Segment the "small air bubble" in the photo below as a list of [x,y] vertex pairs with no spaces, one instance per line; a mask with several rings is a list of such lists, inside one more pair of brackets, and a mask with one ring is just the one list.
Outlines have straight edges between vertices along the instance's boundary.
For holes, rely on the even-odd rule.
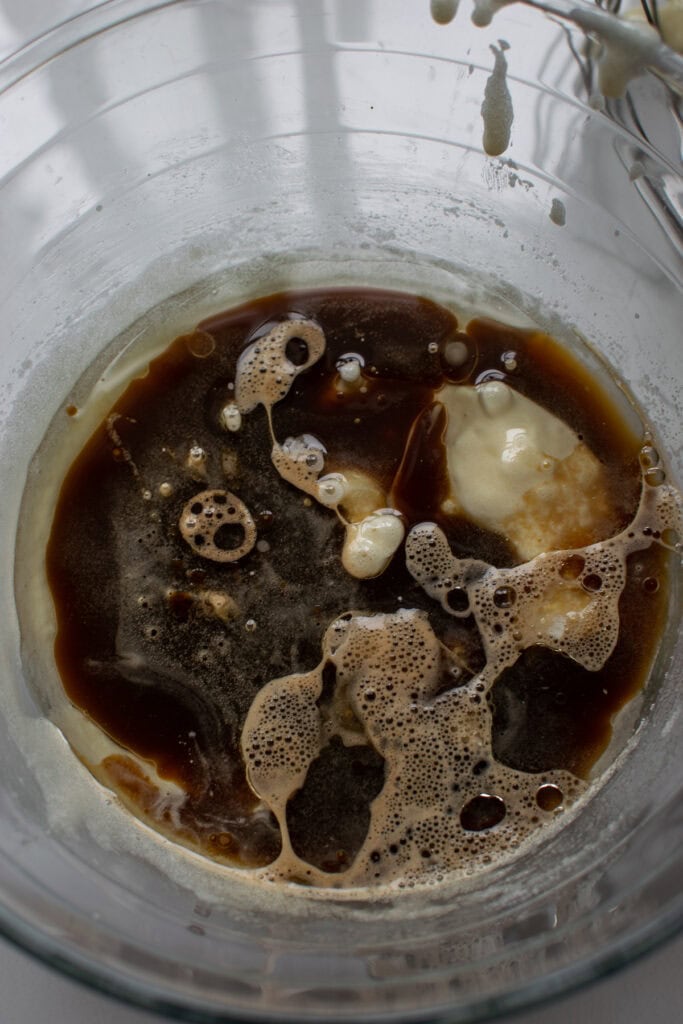
[[539,787],[536,794],[536,802],[539,808],[547,812],[551,812],[560,807],[564,799],[562,791],[556,786],[552,784],[546,784]]
[[447,363],[454,368],[460,368],[466,363],[469,357],[469,350],[467,345],[462,341],[452,341],[447,344],[444,351],[444,356]]
[[503,820],[506,814],[506,807],[504,801],[498,797],[487,794],[482,794],[473,798],[465,804],[460,813],[461,826],[467,831],[478,832],[493,828]]
[[361,376],[361,370],[364,364],[364,358],[356,353],[345,353],[336,361],[336,368],[342,381],[349,384],[357,382]]
[[202,331],[195,331],[193,334],[188,336],[186,340],[186,345],[189,352],[198,359],[203,359],[208,357],[214,352],[216,345],[214,338],[210,335]]
[[292,337],[286,342],[285,349],[285,357],[296,367],[301,367],[305,365],[309,358],[309,349],[307,344],[302,338],[296,337]]
[[644,475],[644,479],[647,484],[654,487],[662,485],[666,479],[666,473],[659,467],[653,467],[645,471]]
[[466,590],[459,588],[453,588],[446,596],[446,603],[450,611],[457,615],[469,614],[469,598]]
[[640,457],[641,466],[646,470],[651,469],[658,466],[660,460],[658,451],[651,444],[646,444],[641,448]]
[[501,586],[494,591],[493,601],[497,608],[504,609],[513,606],[516,600],[516,593],[513,587],[507,586]]
[[221,410],[219,416],[219,421],[220,425],[223,429],[233,433],[239,431],[242,425],[242,417],[239,409],[236,403],[231,401],[226,404]]

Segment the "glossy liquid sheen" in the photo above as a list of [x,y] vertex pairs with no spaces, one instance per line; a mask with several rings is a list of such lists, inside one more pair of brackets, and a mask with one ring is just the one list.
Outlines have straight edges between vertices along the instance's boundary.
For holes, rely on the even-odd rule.
[[[509,854],[560,816],[584,793],[590,768],[610,742],[612,717],[645,684],[668,612],[667,561],[661,475],[652,476],[657,457],[599,381],[572,355],[547,335],[478,318],[460,326],[452,312],[424,298],[369,289],[329,289],[275,294],[214,317],[173,342],[126,391],[75,460],[61,488],[47,553],[48,576],[57,614],[56,660],[66,694],[122,748],[90,768],[139,815],[173,839],[269,880],[333,886],[438,880],[452,869],[472,873]],[[445,384],[470,388],[498,380],[566,423],[600,464],[603,507],[583,526],[562,506],[564,559],[556,571],[579,603],[557,613],[576,616],[608,582],[585,568],[588,547],[633,528],[622,550],[626,579],[614,602],[619,639],[598,669],[538,625],[538,642],[520,641],[515,655],[492,655],[497,634],[517,634],[514,613],[538,583],[503,573],[526,562],[509,538],[474,521],[453,500],[446,445],[448,414],[440,397]],[[408,537],[377,576],[362,579],[345,569],[341,554],[352,517],[343,502],[332,508],[315,499],[317,481],[354,472],[370,481]],[[283,397],[240,414],[240,369],[252,348],[284,321],[311,322],[324,340],[324,352],[308,366],[311,346],[292,329],[280,352],[291,379]],[[302,458],[320,462],[305,488],[284,477],[272,452],[287,452],[287,438],[306,438]],[[490,642],[472,603],[489,566],[498,573]],[[185,793],[170,806],[146,764]],[[446,557],[468,569],[460,583],[439,568]],[[644,520],[641,491],[655,496]],[[448,554],[424,569],[436,548]],[[252,391],[264,371],[254,362]],[[249,533],[248,551],[233,558]]]

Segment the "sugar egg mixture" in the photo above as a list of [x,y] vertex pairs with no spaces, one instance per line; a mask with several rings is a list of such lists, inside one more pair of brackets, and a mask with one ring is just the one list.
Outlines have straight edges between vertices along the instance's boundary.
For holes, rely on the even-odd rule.
[[56,659],[66,696],[109,739],[105,755],[78,753],[134,814],[171,839],[262,880],[332,887],[422,884],[480,870],[514,854],[569,814],[589,788],[591,769],[610,741],[613,717],[646,683],[667,620],[672,559],[680,531],[681,497],[668,481],[650,436],[616,386],[548,335],[480,318],[459,322],[453,311],[419,296],[369,289],[326,289],[273,294],[215,317],[177,339],[130,384],[72,464],[60,490],[47,551],[47,570],[57,618]]

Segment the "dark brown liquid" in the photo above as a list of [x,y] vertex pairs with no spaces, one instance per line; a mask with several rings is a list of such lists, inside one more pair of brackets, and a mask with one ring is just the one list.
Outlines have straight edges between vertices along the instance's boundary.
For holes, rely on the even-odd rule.
[[[285,293],[258,300],[201,323],[194,334],[179,337],[127,390],[75,460],[62,486],[47,553],[48,574],[58,618],[57,661],[68,697],[125,748],[155,763],[159,774],[188,788],[178,828],[166,817],[155,824],[216,857],[247,865],[268,864],[280,850],[277,826],[269,815],[257,814],[239,751],[241,728],[254,696],[269,679],[313,668],[321,658],[321,637],[332,620],[348,609],[369,613],[421,607],[444,644],[465,649],[472,673],[481,667],[484,657],[472,621],[451,619],[411,580],[400,552],[382,577],[362,582],[347,575],[339,561],[344,531],[332,512],[311,502],[277,475],[270,461],[271,440],[262,408],[245,417],[241,431],[231,435],[220,425],[219,414],[229,397],[237,359],[247,343],[284,317],[301,316],[318,321],[326,336],[326,352],[273,410],[276,437],[312,433],[329,449],[326,471],[360,468],[379,480],[410,525],[430,518],[443,528],[455,553],[503,566],[515,563],[506,539],[441,511],[448,476],[441,445],[445,417],[433,405],[433,390],[449,379],[470,384],[497,376],[569,423],[604,464],[613,500],[613,517],[602,525],[605,538],[624,528],[636,510],[640,488],[640,442],[591,374],[548,336],[479,319],[468,324],[464,336],[451,312],[425,299],[383,291],[330,289]],[[620,604],[622,626],[618,647],[601,673],[590,673],[563,656],[538,648],[527,651],[496,683],[492,692],[494,757],[528,772],[564,767],[583,777],[609,741],[611,716],[643,685],[663,626],[667,595],[664,554],[655,547],[630,558],[629,580]],[[382,786],[383,760],[372,748],[333,744],[312,764],[306,784],[290,802],[290,832],[295,849],[305,859],[330,871],[344,870],[365,837],[369,803]],[[238,562],[224,565],[204,559],[179,536],[179,516],[187,501],[204,488],[225,488],[237,494],[254,515],[261,544]],[[156,789],[129,757],[112,755],[99,770],[142,815],[152,814]],[[365,392],[338,393],[336,361],[347,352],[362,353]],[[442,357],[446,343],[464,337],[477,356],[457,372]],[[228,594],[235,606],[230,617],[207,614],[206,593]],[[207,455],[205,477],[186,467],[188,452],[198,445]],[[517,369],[507,375],[502,355],[514,350]],[[172,495],[161,496],[160,484],[171,484]]]

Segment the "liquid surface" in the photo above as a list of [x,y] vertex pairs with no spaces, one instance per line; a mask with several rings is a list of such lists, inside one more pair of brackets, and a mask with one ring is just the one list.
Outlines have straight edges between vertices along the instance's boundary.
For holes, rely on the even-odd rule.
[[666,617],[668,553],[680,524],[680,502],[646,436],[634,430],[596,375],[546,335],[479,319],[460,326],[451,311],[419,297],[379,291],[343,289],[276,294],[215,317],[176,341],[129,387],[74,462],[60,495],[46,556],[58,622],[55,656],[66,693],[120,748],[90,767],[132,810],[172,838],[269,880],[321,885],[413,884],[455,871],[473,873],[510,854],[564,814],[585,791],[590,769],[610,741],[612,716],[644,685]]

